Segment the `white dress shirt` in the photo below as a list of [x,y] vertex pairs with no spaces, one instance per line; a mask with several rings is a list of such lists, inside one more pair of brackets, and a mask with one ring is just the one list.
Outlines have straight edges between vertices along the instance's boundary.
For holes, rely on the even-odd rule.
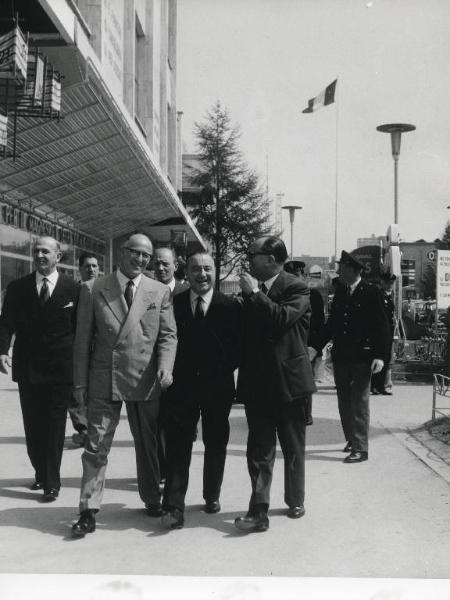
[[[201,296],[203,301],[203,314],[206,315],[212,300],[213,292],[212,288],[207,292]],[[197,298],[199,297],[199,294],[195,293],[191,288],[190,293],[190,299],[192,314],[195,315],[195,311],[197,302]]]
[[132,279],[126,276],[117,268],[116,273],[117,277],[123,296],[129,280],[133,282],[132,290],[133,298],[134,299],[136,292],[138,286],[142,277],[142,273]]
[[58,271],[55,269],[51,274],[47,275],[43,275],[36,270],[36,286],[38,297],[40,294],[43,283],[44,278],[46,278],[49,292],[49,297],[51,297],[56,285],[59,275]]

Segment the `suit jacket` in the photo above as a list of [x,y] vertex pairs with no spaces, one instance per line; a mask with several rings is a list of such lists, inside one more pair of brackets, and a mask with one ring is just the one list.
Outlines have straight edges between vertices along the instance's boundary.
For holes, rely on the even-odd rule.
[[174,383],[168,390],[169,397],[177,396],[183,398],[187,387],[196,389],[199,381],[227,397],[233,397],[235,392],[234,375],[234,370],[238,367],[240,351],[239,347],[240,329],[240,305],[237,300],[233,299],[218,291],[214,291],[209,308],[204,318],[199,321],[195,320],[192,312],[190,300],[190,290],[188,289],[173,298],[173,303],[178,335],[178,343],[174,371]]
[[239,370],[238,385],[238,400],[246,404],[263,402],[267,403],[288,402],[302,399],[316,390],[307,348],[308,329],[311,311],[309,289],[300,279],[282,270],[267,295],[260,293],[245,297],[243,308],[243,327],[244,333],[242,362]]
[[88,387],[88,398],[111,398],[116,401],[144,401],[159,397],[161,389],[156,379],[157,370],[162,369],[172,372],[177,342],[176,329],[170,297],[170,292],[167,286],[147,277],[142,277],[136,292],[129,313],[116,274],[112,274],[84,283],[81,290],[77,319],[77,327],[74,349],[74,385],[78,387]]
[[363,280],[361,280],[350,297],[347,293],[347,286],[338,286],[331,307],[330,314],[324,329],[320,346],[321,349],[331,338],[333,340],[332,357],[334,362],[371,362],[374,358],[385,359],[389,337],[387,319],[383,307],[381,294],[379,289]]
[[172,297],[177,295],[185,291],[190,288],[189,284],[184,282],[180,282],[179,280],[175,279],[175,286],[173,291],[172,292]]
[[12,377],[15,382],[24,379],[34,384],[71,383],[73,376],[73,345],[76,308],[79,292],[79,285],[70,277],[60,274],[52,294],[43,307],[40,306],[36,286],[36,273],[34,272],[9,284],[7,289],[0,319],[0,354],[7,354],[10,346],[12,335],[15,334],[12,365]]
[[311,315],[309,332],[308,337],[308,345],[314,347],[318,340],[325,324],[324,305],[322,296],[318,290],[314,288],[310,288],[310,293]]

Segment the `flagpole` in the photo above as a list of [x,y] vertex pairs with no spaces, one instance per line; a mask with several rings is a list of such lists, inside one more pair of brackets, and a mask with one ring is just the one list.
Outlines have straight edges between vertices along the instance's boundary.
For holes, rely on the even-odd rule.
[[337,241],[338,219],[338,159],[339,155],[338,132],[338,121],[339,101],[338,103],[339,86],[336,86],[335,115],[335,181],[335,201],[334,236],[334,258],[336,263],[337,257]]

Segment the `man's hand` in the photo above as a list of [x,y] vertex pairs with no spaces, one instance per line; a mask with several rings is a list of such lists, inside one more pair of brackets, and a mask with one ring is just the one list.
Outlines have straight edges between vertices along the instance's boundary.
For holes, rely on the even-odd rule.
[[9,356],[7,355],[0,355],[0,372],[4,372],[2,373],[7,374],[9,373],[8,368],[11,366]]
[[258,287],[258,280],[253,277],[247,272],[241,274],[239,282],[241,289],[244,294],[250,295],[254,289]]
[[168,371],[162,369],[157,371],[157,376],[162,390],[164,390],[171,386],[173,381],[172,373]]
[[373,359],[372,363],[371,364],[371,370],[372,374],[375,374],[381,371],[384,365],[384,361],[380,359]]
[[87,388],[85,387],[82,387],[74,389],[73,395],[75,402],[77,406],[81,406],[86,405],[87,395]]

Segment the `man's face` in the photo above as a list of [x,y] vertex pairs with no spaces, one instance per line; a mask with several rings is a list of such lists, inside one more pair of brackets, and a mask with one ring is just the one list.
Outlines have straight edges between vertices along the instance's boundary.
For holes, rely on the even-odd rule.
[[189,258],[187,265],[187,277],[191,287],[194,292],[200,295],[204,295],[206,293],[214,286],[215,280],[215,269],[214,262],[211,256],[206,254],[198,254]]
[[262,250],[263,241],[258,240],[252,243],[247,253],[247,257],[249,262],[250,274],[258,280],[264,281],[270,278],[273,274],[270,268],[270,254],[266,251]]
[[142,273],[143,273],[152,257],[152,245],[150,241],[145,235],[135,234],[129,238],[121,249],[121,255],[119,264],[121,272],[130,279],[133,279]]
[[358,276],[358,271],[353,268],[353,267],[346,263],[339,263],[339,267],[337,272],[341,280],[344,284],[349,285],[353,284],[356,280]]
[[58,249],[57,243],[53,238],[45,237],[40,237],[36,242],[33,248],[33,255],[35,267],[40,274],[47,276],[51,274],[55,269],[61,257],[61,253]]
[[84,259],[83,263],[79,269],[82,281],[86,281],[97,278],[99,274],[99,267],[97,259],[93,257],[89,257]]
[[177,267],[172,251],[170,249],[162,248],[160,249],[156,249],[154,254],[153,265],[155,276],[160,283],[169,284],[173,280],[175,271]]

